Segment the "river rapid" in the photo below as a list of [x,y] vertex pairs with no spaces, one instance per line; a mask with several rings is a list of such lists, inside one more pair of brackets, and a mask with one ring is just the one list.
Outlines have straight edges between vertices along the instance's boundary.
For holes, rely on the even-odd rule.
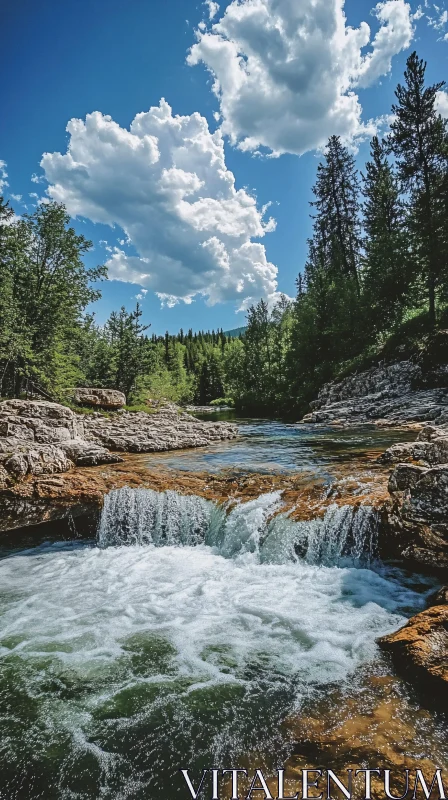
[[[418,699],[395,675],[376,644],[376,638],[401,627],[409,616],[424,608],[435,583],[378,562],[376,553],[377,515],[370,507],[329,507],[323,518],[299,523],[283,512],[280,490],[226,509],[200,497],[124,488],[107,495],[96,539],[89,541],[48,541],[24,550],[19,544],[0,559],[0,798],[10,800],[183,798],[190,796],[178,770],[186,767],[197,778],[203,768],[258,767],[272,775],[277,768],[304,766],[333,758],[342,766],[364,757],[361,745],[337,749],[326,733],[359,717],[372,729],[377,705],[385,702],[390,714],[378,755],[387,765],[402,764],[404,755],[443,767],[447,762],[445,721],[432,712],[422,712]],[[315,468],[317,475],[330,474],[332,462],[384,447],[398,439],[398,431],[325,432],[262,421],[241,424],[242,439],[209,450],[149,457],[152,462],[187,470],[292,471]],[[356,733],[365,743],[367,733]]]

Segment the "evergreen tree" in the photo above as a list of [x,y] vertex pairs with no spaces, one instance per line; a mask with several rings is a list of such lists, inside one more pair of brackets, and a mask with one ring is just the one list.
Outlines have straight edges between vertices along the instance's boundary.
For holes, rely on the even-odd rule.
[[143,334],[150,326],[141,324],[142,311],[138,302],[134,311],[129,313],[123,305],[119,313],[113,312],[106,325],[114,352],[114,387],[124,392],[127,397],[135,385],[136,380],[139,376],[144,374],[148,367],[148,341]]
[[360,293],[359,273],[361,244],[360,221],[359,181],[354,158],[342,144],[339,136],[331,136],[325,154],[325,161],[318,166],[317,179],[313,191],[316,199],[310,204],[316,209],[314,228],[314,246],[318,249],[317,260],[336,282],[348,277],[352,279],[359,296]]
[[403,188],[409,197],[410,215],[410,232],[412,237],[414,256],[424,281],[431,323],[435,325],[437,293],[446,272],[446,258],[443,245],[446,233],[443,227],[443,216],[438,211],[440,191],[446,177],[447,124],[436,111],[437,93],[446,85],[443,81],[431,86],[425,86],[426,63],[414,53],[408,58],[405,74],[405,85],[398,85],[396,92],[397,102],[392,108],[395,118],[391,126],[389,145],[396,159]]
[[2,331],[2,350],[0,354],[3,392],[18,396],[29,379],[56,394],[68,383],[80,377],[78,367],[79,359],[76,348],[84,308],[100,296],[99,291],[91,287],[91,283],[106,276],[106,268],[102,266],[87,270],[82,259],[93,245],[69,225],[70,218],[63,206],[56,203],[40,204],[34,214],[25,216],[13,224],[2,226],[0,243],[2,276],[0,290],[0,313],[9,321]]
[[366,165],[366,172],[363,176],[365,251],[363,277],[363,303],[370,330],[373,335],[389,330],[401,321],[406,302],[409,298],[411,285],[410,260],[404,203],[400,196],[399,183],[388,161],[385,144],[379,141],[378,137],[374,137],[371,144],[371,159]]

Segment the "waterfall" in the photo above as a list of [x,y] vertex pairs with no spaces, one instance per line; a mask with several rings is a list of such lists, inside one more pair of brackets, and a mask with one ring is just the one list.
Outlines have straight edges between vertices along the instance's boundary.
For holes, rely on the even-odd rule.
[[225,512],[213,503],[197,496],[184,496],[173,491],[159,492],[143,489],[131,489],[126,487],[112,492],[105,496],[98,534],[98,542],[101,547],[125,545],[196,545],[204,541],[208,532],[221,525]]
[[378,511],[368,506],[355,507],[349,506],[331,506],[326,512],[323,518],[317,518],[310,521],[292,521],[285,515],[279,515],[270,522],[267,533],[260,550],[260,560],[266,563],[284,563],[289,560],[301,560],[310,564],[330,566],[341,565],[348,562],[361,565],[367,565],[377,557],[377,542],[379,522]]
[[281,492],[268,493],[246,503],[239,503],[228,510],[198,496],[183,496],[174,491],[159,492],[143,489],[122,488],[111,492],[105,498],[98,534],[98,542],[101,547],[129,545],[181,545],[194,546],[202,543],[211,547],[226,559],[252,554],[260,563],[280,564],[295,561],[318,565],[333,566],[348,563],[364,565],[376,557],[378,522],[378,513],[369,506],[353,507],[349,506],[328,508],[324,516],[310,521],[295,521],[282,512]]

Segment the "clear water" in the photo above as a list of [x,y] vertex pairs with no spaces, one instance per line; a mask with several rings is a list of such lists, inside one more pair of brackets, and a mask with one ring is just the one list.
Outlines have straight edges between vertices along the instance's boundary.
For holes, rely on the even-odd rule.
[[414,577],[410,583],[400,572],[367,568],[376,526],[368,509],[358,517],[352,509],[330,509],[324,523],[292,523],[285,517],[271,518],[281,502],[278,492],[237,507],[227,516],[207,500],[126,488],[110,494],[106,502],[96,543],[55,543],[17,552],[0,561],[0,798],[31,798],[122,798],[187,797],[177,769],[188,766],[196,776],[202,768],[237,766],[252,758],[268,769],[283,763],[292,746],[283,724],[287,716],[311,703],[331,686],[349,684],[358,668],[380,660],[375,638],[399,627],[410,614],[424,607],[429,582]]
[[[152,467],[158,464],[183,470],[217,472],[227,468],[235,471],[268,473],[312,471],[323,474],[334,464],[358,460],[368,453],[380,454],[394,443],[415,439],[415,432],[388,428],[381,429],[366,426],[355,429],[333,428],[272,421],[239,419],[233,415],[233,421],[237,423],[241,436],[239,440],[219,443],[209,448],[162,454],[148,455],[148,465]],[[206,419],[223,417],[223,413],[211,415],[201,415]]]

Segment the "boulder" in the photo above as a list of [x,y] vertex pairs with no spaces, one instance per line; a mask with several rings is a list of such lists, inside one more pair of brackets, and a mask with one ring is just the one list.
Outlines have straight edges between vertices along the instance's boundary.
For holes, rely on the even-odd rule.
[[106,409],[118,409],[123,407],[126,403],[126,396],[120,391],[110,389],[92,388],[76,388],[73,392],[73,396],[76,403],[81,406],[87,406],[98,407]]
[[433,574],[448,576],[448,463],[428,468],[410,464],[398,464],[390,476],[389,485],[392,500],[384,507],[382,532],[380,539],[380,550],[383,558],[397,558],[408,563],[414,569],[427,571]]
[[411,461],[423,463],[425,465],[430,466],[448,463],[448,435],[444,435],[430,440],[419,440],[410,443],[396,444],[390,447],[378,460],[382,463],[395,463]]
[[38,476],[65,472],[71,469],[75,464],[79,466],[114,463],[121,461],[120,457],[112,454],[100,444],[86,441],[84,437],[84,428],[83,419],[67,407],[54,403],[43,401],[10,400],[0,403],[0,488],[7,488],[12,483],[29,475]]
[[418,682],[418,687],[437,692],[437,702],[441,703],[446,707],[448,700],[448,606],[445,604],[434,606],[410,619],[408,623],[397,632],[381,638],[378,643],[382,649],[390,653],[398,670]]

